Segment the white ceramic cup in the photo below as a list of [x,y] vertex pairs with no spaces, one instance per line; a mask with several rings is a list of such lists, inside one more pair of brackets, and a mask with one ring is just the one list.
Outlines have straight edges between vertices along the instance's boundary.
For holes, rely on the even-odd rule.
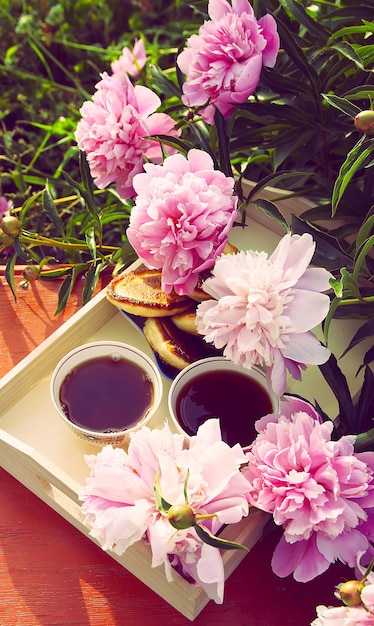
[[[51,397],[55,408],[59,416],[72,431],[81,438],[99,445],[112,444],[120,445],[127,442],[130,434],[148,423],[160,405],[163,391],[161,376],[155,363],[144,353],[130,345],[114,341],[97,341],[78,346],[63,357],[56,366],[52,374],[50,385]],[[122,359],[135,365],[142,369],[153,386],[153,398],[151,404],[135,424],[118,430],[113,429],[107,432],[103,430],[93,430],[88,427],[81,427],[68,418],[60,400],[60,389],[62,384],[71,372],[86,362],[101,357],[107,357],[117,359]],[[121,394],[123,391],[123,401],[124,411],[126,411],[126,379],[121,384]],[[97,381],[93,382],[93,386],[97,385]]]
[[[196,420],[187,426],[183,419],[188,419],[188,410],[195,414],[199,412],[200,406],[204,407],[202,413],[211,407],[211,400],[204,398],[204,388],[214,389],[214,398],[213,403],[218,413],[221,406],[226,406],[226,413],[223,411],[221,424],[222,438],[232,445],[239,443],[244,447],[250,444],[255,438],[254,422],[265,414],[279,412],[279,399],[269,387],[265,373],[257,367],[248,369],[234,363],[224,357],[212,357],[197,361],[181,371],[174,380],[169,391],[168,400],[169,414],[177,432],[184,434],[187,440],[196,433],[199,424],[210,417],[221,417],[217,415],[209,415]],[[255,415],[255,395],[259,388],[260,398],[265,396],[263,404],[267,409],[261,414]],[[236,386],[236,374],[240,374],[240,388],[243,393],[243,399],[239,407],[234,403],[239,403],[239,394],[234,398]],[[200,395],[192,396],[192,387],[197,378],[200,378]],[[209,374],[209,382],[206,387],[202,384],[205,374]],[[199,401],[190,404],[193,397],[198,397]],[[241,413],[241,426],[236,420]],[[230,415],[228,420],[223,414]],[[247,392],[246,381],[248,381],[248,395]],[[247,435],[251,440],[245,441]],[[260,403],[258,410],[262,409]],[[184,411],[184,417],[180,415]]]

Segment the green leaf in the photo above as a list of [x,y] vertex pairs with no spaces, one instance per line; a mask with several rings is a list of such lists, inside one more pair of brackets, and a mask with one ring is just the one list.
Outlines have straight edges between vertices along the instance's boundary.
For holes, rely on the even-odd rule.
[[334,95],[322,94],[323,98],[331,105],[338,109],[350,117],[353,118],[361,112],[361,109],[353,104],[348,100],[346,98],[342,98]]
[[345,191],[353,176],[374,150],[374,142],[370,143],[367,147],[364,147],[365,136],[364,134],[348,154],[340,169],[338,176],[335,182],[332,194],[332,217],[334,216],[338,207],[340,201]]
[[367,99],[370,100],[374,95],[374,86],[368,85],[359,86],[351,89],[345,93],[345,97],[350,99],[359,100]]
[[12,292],[15,301],[17,300],[16,293],[14,277],[14,270],[17,258],[17,253],[15,252],[7,261],[4,273],[5,278]]
[[334,394],[339,406],[339,419],[345,426],[348,429],[347,432],[352,432],[354,411],[352,398],[349,389],[347,381],[344,375],[338,365],[336,357],[331,353],[329,360],[325,364],[319,365],[319,368],[326,381]]
[[192,144],[186,141],[181,140],[177,138],[161,134],[156,135],[150,135],[146,137],[148,138],[158,140],[168,146],[175,148],[180,151],[186,154],[193,146]]
[[358,375],[361,370],[362,369],[366,366],[369,365],[374,362],[374,346],[371,348],[365,353],[364,357],[363,362],[359,368],[356,375]]
[[291,178],[299,177],[304,176],[310,176],[310,172],[302,171],[288,171],[284,171],[279,173],[271,174],[265,177],[258,183],[257,183],[249,193],[246,199],[246,203],[249,203],[250,200],[262,190],[269,186],[274,186],[281,181]]
[[88,246],[92,255],[94,262],[96,262],[96,253],[97,249],[96,244],[95,230],[94,227],[90,227],[86,230],[85,235],[85,239]]
[[365,431],[372,427],[374,410],[374,376],[369,366],[365,366],[364,378],[359,398],[355,408],[355,413],[354,420],[355,428],[353,434],[357,434]]
[[318,75],[314,67],[309,62],[302,49],[301,49],[292,35],[290,30],[277,15],[277,27],[284,50],[295,64],[309,80],[311,85],[316,103],[319,99],[320,87],[320,83]]
[[341,281],[333,281],[329,280],[332,287],[333,287],[337,297],[333,299],[330,305],[329,310],[325,319],[323,323],[323,330],[325,339],[327,342],[328,338],[329,330],[331,322],[334,316],[335,312],[339,305],[342,297],[338,294],[342,293],[342,288]]
[[311,18],[304,10],[302,5],[298,3],[293,0],[279,0],[281,5],[286,9],[298,23],[303,25],[310,34],[314,37],[318,39],[327,40],[328,34],[322,26],[316,21]]
[[34,194],[27,199],[22,205],[19,218],[22,226],[23,226],[25,221],[26,215],[29,209],[34,203],[42,194],[44,190],[40,190],[40,191]]
[[352,338],[350,342],[342,354],[340,358],[344,357],[348,352],[358,344],[363,341],[372,336],[374,336],[374,319],[372,318],[366,321],[356,332]]
[[149,65],[150,72],[153,83],[152,87],[158,87],[163,95],[163,96],[168,98],[174,96],[180,99],[182,93],[180,88],[172,81],[166,77],[164,73],[159,66],[155,65]]
[[82,304],[85,305],[91,298],[97,285],[100,274],[102,270],[106,265],[105,263],[100,263],[96,265],[92,265],[88,271],[85,276],[85,282],[84,287],[82,291]]
[[356,250],[360,249],[364,242],[368,239],[374,228],[374,214],[370,214],[365,220],[362,224],[357,235],[356,242]]
[[345,27],[334,32],[330,37],[327,43],[327,46],[331,45],[332,42],[336,39],[348,35],[363,34],[370,33],[368,32],[374,33],[374,23],[366,22],[365,21],[365,25],[359,26],[360,25],[354,26]]
[[30,257],[29,256],[23,249],[20,244],[19,237],[16,237],[14,240],[13,246],[16,253],[20,258],[26,261],[28,261]]
[[51,195],[49,191],[49,187],[47,183],[42,195],[43,201],[43,208],[45,212],[54,225],[57,231],[58,235],[63,239],[65,235],[63,223],[58,213],[55,205]]
[[205,543],[216,548],[228,550],[229,549],[241,549],[249,552],[249,549],[245,546],[241,544],[227,540],[221,539],[212,534],[208,531],[196,523],[195,523],[193,527],[201,540]]
[[360,272],[363,265],[368,254],[372,251],[374,244],[374,235],[370,236],[362,245],[354,265],[353,276],[355,281],[357,282],[359,277]]
[[316,243],[316,251],[313,259],[313,263],[332,271],[339,269],[345,266],[351,271],[353,268],[353,262],[350,256],[345,253],[336,237],[330,235],[320,230],[315,226],[308,222],[292,214],[291,227],[293,233],[301,235],[306,232],[311,234]]
[[70,273],[64,281],[59,291],[58,298],[58,304],[55,313],[56,316],[64,309],[69,299],[76,280],[81,273],[87,268],[87,264],[79,263],[73,267]]
[[345,267],[340,270],[341,271],[343,290],[343,298],[354,298],[361,299],[361,294],[359,288],[358,289],[357,277],[353,274],[347,271]]
[[264,199],[258,199],[253,201],[253,204],[262,211],[269,216],[274,219],[284,227],[285,231],[288,232],[290,231],[290,227],[286,220],[277,207],[274,203],[268,200]]
[[153,490],[154,490],[154,496],[157,509],[161,512],[166,512],[170,509],[171,505],[170,503],[169,503],[162,497],[160,483],[160,477],[159,473],[158,473],[155,478]]
[[344,42],[340,42],[335,44],[331,45],[331,49],[337,50],[340,53],[345,57],[357,65],[358,69],[365,70],[364,65],[358,55],[354,50],[350,44]]
[[220,168],[226,176],[231,177],[233,176],[232,168],[231,164],[229,146],[229,141],[227,133],[226,124],[223,116],[217,108],[216,110],[214,119],[217,130],[218,136],[219,149],[220,161]]
[[[100,233],[101,231],[101,225],[100,220],[93,195],[90,191],[89,185],[87,189],[83,186],[70,177],[67,172],[63,171],[64,178],[68,181],[70,185],[76,189],[84,200],[87,209],[93,219]],[[86,168],[82,165],[82,177],[86,177],[88,173],[84,174]],[[80,161],[83,165],[84,159]]]

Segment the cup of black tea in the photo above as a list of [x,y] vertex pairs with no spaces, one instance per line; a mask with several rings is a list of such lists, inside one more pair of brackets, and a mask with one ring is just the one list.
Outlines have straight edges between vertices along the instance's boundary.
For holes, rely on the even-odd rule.
[[200,425],[210,418],[218,418],[220,423],[222,439],[231,446],[238,443],[243,447],[250,445],[254,440],[257,434],[254,424],[260,418],[268,414],[279,412],[279,399],[268,385],[266,374],[256,367],[248,369],[234,363],[223,357],[212,357],[197,361],[181,371],[174,380],[171,386],[168,397],[168,404],[170,416],[177,431],[184,434],[188,438],[196,434]]
[[53,404],[62,420],[81,438],[100,445],[127,443],[130,433],[147,424],[158,408],[162,398],[162,383],[159,371],[152,359],[142,352],[130,345],[114,341],[98,341],[81,345],[64,356],[54,369],[51,379],[50,387]]

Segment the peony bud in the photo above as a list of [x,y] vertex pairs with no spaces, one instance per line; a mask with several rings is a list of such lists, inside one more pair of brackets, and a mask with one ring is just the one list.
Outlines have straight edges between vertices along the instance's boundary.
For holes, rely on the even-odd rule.
[[369,135],[374,135],[374,110],[364,110],[359,113],[354,119],[354,123],[356,128],[361,131]]
[[186,529],[194,525],[195,521],[195,515],[193,511],[192,507],[187,504],[177,504],[171,506],[168,510],[168,518],[171,525],[178,530]]
[[29,282],[35,281],[39,279],[40,271],[39,267],[35,266],[27,266],[23,271],[23,277]]
[[0,225],[5,234],[15,238],[20,232],[21,230],[21,224],[17,217],[9,215],[4,215],[0,223]]
[[361,604],[361,592],[364,587],[364,583],[356,580],[351,580],[342,584],[339,588],[339,594],[343,603],[347,606],[357,606]]
[[13,246],[14,242],[14,238],[5,233],[1,227],[0,229],[0,245],[5,245],[3,246],[9,247]]

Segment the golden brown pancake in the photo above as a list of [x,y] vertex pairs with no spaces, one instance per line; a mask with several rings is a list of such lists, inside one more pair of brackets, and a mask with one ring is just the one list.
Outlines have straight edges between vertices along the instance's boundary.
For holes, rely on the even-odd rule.
[[189,334],[198,335],[196,324],[196,306],[193,307],[184,312],[174,315],[171,318],[174,323],[177,327],[179,329]]
[[191,307],[191,299],[186,296],[180,296],[174,292],[166,293],[161,289],[161,271],[148,269],[144,265],[132,271],[125,272],[113,278],[107,287],[106,296],[111,303],[128,313],[139,316],[146,317],[158,317],[169,316],[180,313]]
[[177,369],[182,370],[190,364],[200,359],[219,354],[214,347],[206,343],[201,336],[195,336],[185,333],[177,328],[170,318],[165,317],[163,318],[148,318],[145,323],[143,329],[144,335],[151,347],[159,356],[162,360]]

